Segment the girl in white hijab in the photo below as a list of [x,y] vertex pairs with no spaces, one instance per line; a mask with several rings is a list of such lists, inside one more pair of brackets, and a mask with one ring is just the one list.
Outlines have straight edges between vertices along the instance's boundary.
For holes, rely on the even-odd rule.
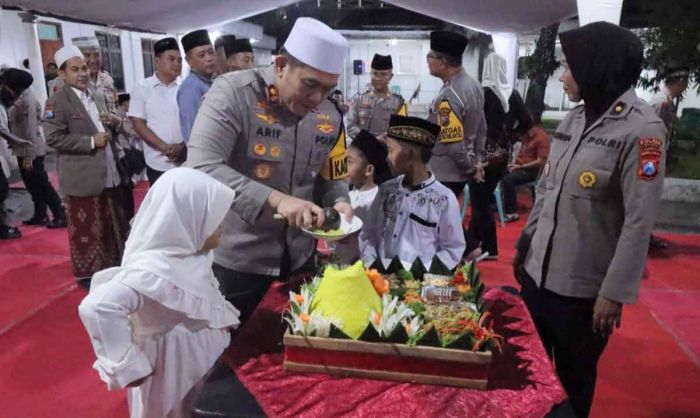
[[190,168],[176,168],[163,175],[149,192],[135,218],[121,266],[104,270],[94,275],[90,291],[79,307],[79,314],[90,338],[97,357],[94,367],[110,390],[129,388],[128,397],[131,418],[189,416],[189,405],[196,385],[230,343],[229,328],[238,326],[238,312],[221,294],[212,271],[212,249],[218,245],[223,220],[234,199],[234,192],[208,175]]

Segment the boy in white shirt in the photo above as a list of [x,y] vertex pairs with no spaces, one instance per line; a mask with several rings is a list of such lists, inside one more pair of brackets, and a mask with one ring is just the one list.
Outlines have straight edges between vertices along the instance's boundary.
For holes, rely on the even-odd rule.
[[354,215],[363,220],[368,210],[375,198],[379,189],[378,185],[389,179],[391,175],[386,159],[387,155],[386,145],[381,142],[373,135],[367,131],[361,130],[347,150],[348,170],[348,178],[353,188],[349,194]]
[[432,149],[440,136],[440,127],[420,118],[392,115],[387,136],[388,161],[392,174],[399,176],[382,184],[366,218],[360,237],[360,246],[362,259],[366,266],[372,265],[379,258],[386,266],[396,255],[408,268],[419,256],[425,267],[429,269],[435,256],[448,268],[454,268],[461,259],[465,246],[458,203],[453,193],[435,178],[428,169],[427,162],[431,159]]

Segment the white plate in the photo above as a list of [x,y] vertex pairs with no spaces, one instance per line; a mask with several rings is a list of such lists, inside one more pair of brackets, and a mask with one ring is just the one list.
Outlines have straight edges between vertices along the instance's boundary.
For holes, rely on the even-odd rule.
[[341,219],[340,228],[344,233],[339,235],[329,234],[321,230],[310,230],[302,228],[303,231],[308,234],[319,240],[332,241],[340,240],[360,231],[363,225],[362,221],[358,216],[353,216],[352,221],[348,222],[345,216],[344,217],[341,213],[340,218]]

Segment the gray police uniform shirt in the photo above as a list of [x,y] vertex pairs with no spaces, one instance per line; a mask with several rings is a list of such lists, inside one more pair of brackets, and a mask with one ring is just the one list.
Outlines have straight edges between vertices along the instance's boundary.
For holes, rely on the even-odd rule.
[[26,89],[10,109],[9,115],[9,124],[12,133],[19,137],[31,142],[31,144],[15,146],[13,150],[18,157],[33,159],[46,155],[46,144],[41,129],[41,117],[42,119],[41,105],[30,89]]
[[389,93],[386,95],[378,95],[373,90],[369,90],[359,96],[352,105],[349,110],[347,116],[347,130],[348,134],[351,138],[355,138],[359,132],[363,129],[378,137],[386,134],[388,130],[390,116],[393,114],[407,115],[405,104],[403,97],[397,94]]
[[486,139],[486,122],[483,110],[484,106],[483,88],[462,69],[453,79],[445,83],[432,103],[428,120],[442,127],[440,140],[433,149],[430,167],[440,182],[460,182],[470,179],[477,163],[481,162]]
[[645,263],[650,235],[661,196],[665,166],[665,127],[652,108],[637,96],[631,88],[598,120],[585,130],[585,112],[582,105],[573,109],[560,124],[553,137],[550,153],[538,185],[535,205],[517,244],[518,252],[526,255],[524,268],[539,286],[564,296],[593,299],[599,296],[622,303],[632,303],[636,301]]
[[331,101],[327,100],[301,119],[275,101],[274,66],[225,74],[218,77],[204,98],[193,128],[188,146],[187,166],[203,170],[233,189],[237,194],[224,222],[224,233],[220,246],[215,252],[215,262],[227,268],[241,272],[275,276],[279,274],[284,251],[288,249],[292,271],[301,267],[315,252],[315,240],[297,228],[288,227],[284,221],[273,219],[274,211],[266,202],[273,189],[306,200],[312,200],[324,206],[333,206],[337,200],[349,201],[347,183],[343,180],[347,174],[346,145],[341,113]]

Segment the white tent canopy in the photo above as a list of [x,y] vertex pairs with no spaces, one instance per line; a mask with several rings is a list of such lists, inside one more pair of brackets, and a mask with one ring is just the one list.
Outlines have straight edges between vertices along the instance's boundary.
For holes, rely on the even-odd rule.
[[[242,19],[297,2],[288,0],[262,0],[250,1],[228,0],[128,0],[124,1],[102,0],[0,0],[0,5],[17,7],[23,10],[81,20],[110,26],[167,33],[183,33],[193,28],[214,26],[228,21]],[[536,0],[524,1],[502,0],[388,0],[394,5],[455,24],[486,32],[521,32],[537,30],[541,27],[577,15],[577,0]]]

